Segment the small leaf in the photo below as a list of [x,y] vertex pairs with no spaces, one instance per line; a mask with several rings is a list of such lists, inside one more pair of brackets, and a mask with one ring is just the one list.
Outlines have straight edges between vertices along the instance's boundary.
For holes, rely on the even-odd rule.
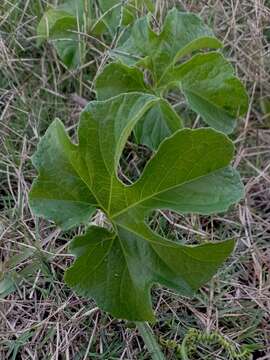
[[59,56],[63,62],[67,67],[72,68],[80,66],[85,55],[84,43],[81,40],[78,31],[83,31],[89,26],[88,22],[91,23],[92,6],[90,0],[79,0],[75,2],[72,0],[60,5],[54,9],[49,9],[42,18],[37,28],[38,42],[39,45],[46,40],[52,40]]
[[65,35],[69,36],[68,30],[76,30],[77,26],[77,22],[75,17],[71,14],[65,11],[57,9],[50,9],[45,13],[40,22],[37,28],[38,42],[39,45],[46,40],[54,38],[55,39]]
[[[15,291],[16,289],[16,284],[11,275],[6,273],[4,273],[1,277],[0,275],[0,299],[2,299],[4,298]],[[1,271],[0,274],[1,275]]]
[[102,15],[97,20],[93,28],[93,30],[97,31],[97,29],[103,29],[99,32],[105,32],[105,28],[113,37],[116,32],[121,26],[127,26],[135,21],[138,10],[137,6],[138,7],[142,7],[144,1],[140,0],[130,0],[126,1],[116,0],[99,0],[99,4]]
[[93,32],[99,35],[103,33],[108,32],[111,36],[111,38],[120,24],[121,16],[121,12],[122,2],[118,0],[100,0],[98,1],[100,12],[100,16],[96,18],[91,30],[91,32]]
[[[69,0],[60,5],[56,8],[47,11],[42,18],[37,28],[38,42],[39,46],[46,40],[52,41],[56,49],[59,56],[65,65],[69,68],[75,68],[80,66],[84,60],[86,51],[85,47],[85,43],[81,38],[79,32],[90,32],[92,36],[100,35],[107,31],[113,36],[117,30],[121,25],[121,10],[123,7],[124,15],[123,19],[126,24],[130,23],[134,20],[136,9],[131,2],[125,5],[120,0],[100,0],[99,2],[101,13],[100,17],[96,18],[96,13],[94,10],[94,4],[92,0]],[[127,20],[128,9],[132,9],[132,19]]]
[[204,121],[211,126],[220,131],[227,133],[231,133],[235,126],[236,118],[246,113],[248,106],[248,97],[245,89],[240,81],[234,75],[234,71],[231,65],[221,54],[213,52],[206,54],[199,54],[195,56],[190,60],[185,63],[174,68],[163,80],[167,87],[177,86],[181,88],[191,108],[203,117]]
[[150,12],[154,12],[155,8],[155,7],[151,0],[129,0],[125,6],[124,9],[123,14],[122,25],[127,26],[133,23],[136,19],[136,17],[139,11],[143,12],[144,5],[146,9]]
[[79,66],[83,63],[83,59],[85,54],[85,48],[83,42],[81,42],[76,34],[71,34],[68,39],[64,37],[57,40],[54,40],[53,43],[56,49],[59,56],[65,65],[69,68],[75,68]]
[[[230,205],[238,201],[243,195],[243,187],[238,175],[230,166],[234,148],[232,142],[224,135],[211,129],[190,130],[186,129],[176,131],[173,135],[162,142],[156,153],[148,163],[140,179],[130,186],[126,186],[118,179],[117,170],[120,158],[127,139],[138,122],[153,106],[162,103],[161,99],[149,94],[130,93],[118,96],[105,101],[96,101],[89,104],[82,114],[78,131],[79,145],[75,146],[70,143],[58,122],[52,124],[41,144],[34,159],[35,164],[39,164],[39,176],[31,193],[43,194],[46,183],[44,177],[52,179],[55,187],[65,172],[70,177],[70,171],[75,177],[75,183],[82,181],[85,201],[92,207],[93,196],[112,224],[113,232],[91,226],[84,235],[77,238],[72,242],[71,249],[77,257],[76,263],[66,272],[65,281],[81,295],[94,297],[100,307],[118,317],[134,321],[153,320],[150,290],[153,284],[158,283],[171,288],[183,295],[191,295],[204,283],[209,280],[233,249],[235,243],[231,240],[215,244],[208,244],[197,246],[187,246],[178,244],[156,234],[146,225],[145,220],[154,209],[161,208],[170,209],[180,212],[199,212],[205,214],[226,210]],[[71,191],[70,183],[61,182],[61,193],[53,188],[49,183],[45,199],[51,194],[59,200]],[[66,201],[65,212],[74,207],[72,201]],[[57,161],[52,163],[52,153],[58,153]],[[61,154],[60,145],[64,149]],[[57,134],[52,137],[48,134]]]
[[100,100],[105,100],[120,94],[123,93],[133,92],[137,92],[152,93],[151,89],[145,84],[144,79],[143,73],[139,69],[135,67],[130,67],[124,64],[120,63],[109,63],[97,77],[95,85],[96,89],[97,99]]

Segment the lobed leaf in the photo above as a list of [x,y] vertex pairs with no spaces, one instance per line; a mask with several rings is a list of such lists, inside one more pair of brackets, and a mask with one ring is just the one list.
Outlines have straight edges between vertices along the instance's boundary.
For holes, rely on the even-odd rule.
[[[90,227],[83,236],[75,238],[71,245],[71,251],[77,256],[73,266],[66,271],[65,281],[80,294],[93,297],[101,308],[120,318],[141,321],[154,319],[151,302],[150,289],[156,283],[169,287],[185,295],[190,295],[211,277],[233,249],[235,243],[231,240],[219,243],[196,246],[188,246],[167,240],[153,232],[144,221],[154,209],[163,208],[181,212],[195,212],[206,214],[225,210],[243,196],[243,187],[238,174],[230,165],[234,149],[232,142],[224,135],[211,129],[190,130],[186,129],[176,131],[172,136],[164,140],[146,167],[138,181],[128,187],[119,180],[117,173],[120,158],[127,139],[142,117],[152,108],[164,101],[150,94],[130,93],[120,95],[107,100],[91,102],[82,113],[78,131],[79,146],[71,144],[58,121],[52,124],[42,141],[34,161],[39,171],[39,176],[31,192],[31,200],[41,198],[47,199],[50,192],[60,200],[60,194],[52,189],[51,184],[72,175],[70,181],[61,183],[62,194],[70,193],[72,180],[84,187],[85,194],[84,201],[89,202],[89,207],[95,205],[106,213],[113,226],[112,232],[96,227]],[[44,203],[42,215],[51,215],[50,204]],[[55,163],[52,162],[52,152],[59,154]],[[46,189],[46,179],[49,179],[49,190]],[[62,167],[68,176],[63,176]]]
[[191,247],[181,245],[159,238],[152,233],[145,238],[129,230],[119,227],[117,235],[100,228],[90,227],[85,235],[76,238],[72,241],[70,250],[76,255],[76,260],[73,266],[66,271],[65,280],[80,296],[93,297],[102,309],[109,312],[117,318],[126,319],[133,321],[154,321],[150,292],[150,289],[154,283],[159,283],[187,296],[192,296],[195,290],[210,278],[233,249],[235,242],[229,241],[218,244],[209,244]]
[[[231,133],[235,126],[237,117],[244,115],[248,107],[248,96],[240,80],[235,77],[233,68],[229,62],[220,54],[215,52],[204,54],[198,54],[179,66],[175,66],[164,76],[159,84],[159,88],[155,89],[145,83],[143,74],[138,68],[125,65],[121,63],[112,63],[106,66],[97,78],[96,83],[97,98],[102,100],[115,96],[118,94],[136,91],[147,93],[163,93],[175,87],[180,88],[185,96],[192,110],[201,115],[204,121],[212,127],[225,133]],[[137,140],[155,150],[163,138],[169,135],[169,132],[164,133],[164,137],[156,136],[154,126],[150,127],[151,121],[147,120],[145,122],[146,134],[143,130]],[[152,123],[162,131],[166,122],[166,116],[161,110],[151,114]],[[152,141],[148,142],[149,134],[152,134]],[[178,122],[180,125],[181,121],[179,118]]]

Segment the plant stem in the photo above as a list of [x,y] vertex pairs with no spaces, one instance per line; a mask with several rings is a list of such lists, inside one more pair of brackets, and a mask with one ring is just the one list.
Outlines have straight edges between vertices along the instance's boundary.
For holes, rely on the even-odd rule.
[[165,360],[165,358],[161,351],[159,344],[158,344],[153,332],[151,328],[147,322],[136,322],[136,325],[140,333],[151,356],[152,360]]

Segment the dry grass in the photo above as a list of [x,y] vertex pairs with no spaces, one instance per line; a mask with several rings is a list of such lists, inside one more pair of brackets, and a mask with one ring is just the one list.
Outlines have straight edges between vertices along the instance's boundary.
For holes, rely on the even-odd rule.
[[[57,116],[64,120],[71,131],[76,125],[81,105],[79,98],[93,99],[92,83],[96,69],[101,69],[106,59],[106,51],[96,51],[87,39],[89,50],[89,64],[74,72],[67,71],[61,65],[53,49],[49,46],[38,49],[35,44],[35,30],[39,17],[46,5],[46,0],[2,0],[0,7],[0,235],[0,277],[0,359],[68,359],[149,359],[141,340],[132,324],[117,321],[99,310],[93,302],[77,297],[63,282],[63,272],[72,260],[68,254],[68,241],[73,233],[62,233],[50,223],[34,217],[28,206],[28,192],[35,174],[30,160],[39,139],[51,121]],[[239,126],[233,136],[237,149],[235,165],[240,170],[246,186],[246,196],[242,203],[228,213],[210,217],[191,216],[184,218],[168,212],[162,215],[158,213],[152,218],[152,226],[156,231],[165,232],[169,236],[192,241],[205,238],[216,239],[236,238],[239,242],[235,253],[215,278],[192,299],[181,298],[167,289],[156,289],[153,293],[158,321],[154,328],[157,336],[167,343],[164,347],[167,359],[177,359],[179,355],[173,347],[182,341],[190,326],[206,332],[216,331],[237,347],[244,344],[254,346],[252,359],[270,359],[270,245],[270,114],[264,114],[261,103],[270,93],[270,2],[266,0],[252,0],[166,1],[156,0],[157,14],[165,14],[168,6],[176,5],[202,15],[225,43],[224,50],[236,67],[238,75],[242,78],[250,94],[250,107],[247,116],[239,122]],[[228,359],[228,355],[218,346],[199,345],[194,359]]]

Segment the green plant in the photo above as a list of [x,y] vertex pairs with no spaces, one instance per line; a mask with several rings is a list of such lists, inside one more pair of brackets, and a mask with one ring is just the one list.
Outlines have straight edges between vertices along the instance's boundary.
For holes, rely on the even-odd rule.
[[[133,22],[139,9],[143,7],[145,1],[137,0],[130,0],[126,1],[116,0],[100,0],[96,2],[92,0],[68,0],[57,6],[47,10],[41,19],[37,28],[38,44],[40,45],[46,40],[53,43],[59,56],[65,65],[70,68],[78,67],[84,63],[86,54],[86,46],[83,38],[88,34],[92,37],[98,37],[103,34],[107,34],[110,40],[114,37],[119,27],[125,26]],[[146,5],[149,10],[151,9],[151,1],[147,0]]]
[[162,142],[157,152],[148,163],[140,179],[130,186],[124,185],[119,179],[117,173],[120,159],[124,146],[134,127],[151,107],[165,101],[155,96],[136,93],[120,95],[105,101],[91,102],[82,113],[78,131],[78,146],[71,143],[60,120],[54,121],[41,141],[33,161],[39,173],[30,193],[30,204],[35,213],[54,221],[66,230],[81,223],[86,223],[97,208],[104,212],[111,224],[111,229],[90,226],[84,235],[75,238],[71,244],[71,251],[78,258],[73,266],[66,271],[65,281],[80,294],[93,297],[101,308],[117,317],[137,321],[154,320],[150,296],[150,289],[153,283],[158,283],[174,289],[181,294],[190,295],[211,277],[233,249],[235,241],[231,240],[214,244],[209,243],[195,247],[181,245],[163,238],[152,232],[145,222],[145,218],[153,209],[162,208],[169,209],[183,213],[192,212],[208,214],[225,210],[243,196],[243,188],[239,175],[230,165],[234,149],[232,142],[224,135],[211,129],[179,130]]
[[[168,92],[176,87],[182,91],[190,108],[199,114],[206,123],[212,127],[225,133],[230,133],[234,128],[237,117],[242,115],[247,111],[248,99],[245,89],[239,80],[235,77],[233,68],[220,52],[199,53],[200,50],[209,48],[216,49],[221,48],[222,44],[214,35],[211,29],[203,23],[201,19],[194,14],[181,12],[173,8],[168,14],[159,33],[154,32],[150,25],[150,17],[146,16],[136,21],[134,25],[128,28],[120,40],[117,48],[111,51],[111,56],[119,61],[107,65],[99,75],[96,81],[97,98],[103,100],[119,94],[136,91],[154,94],[165,98]],[[160,141],[174,132],[168,127],[167,111],[157,111],[158,104],[152,111],[145,115],[145,119],[135,131],[137,141],[155,149],[159,146]],[[175,126],[181,126],[180,121],[175,119]],[[196,53],[193,57],[187,59],[187,57]]]
[[[53,221],[65,231],[81,224],[87,225],[97,209],[106,214],[107,227],[89,226],[84,234],[73,239],[69,248],[76,257],[74,264],[65,273],[65,282],[82,296],[93,297],[101,308],[116,317],[137,322],[154,321],[150,292],[152,286],[157,283],[173,289],[182,295],[191,296],[198,288],[212,277],[234,248],[234,240],[190,246],[168,240],[151,230],[146,220],[154,209],[168,209],[181,213],[209,214],[226,211],[230,205],[238,202],[243,197],[243,187],[239,174],[230,166],[235,147],[223,132],[228,133],[233,130],[237,116],[243,114],[247,108],[247,95],[240,81],[234,77],[231,65],[217,52],[203,54],[197,52],[204,48],[218,48],[222,45],[214,36],[211,30],[195,15],[181,13],[174,9],[170,11],[159,35],[150,28],[149,17],[141,18],[125,32],[117,48],[109,52],[118,62],[109,64],[97,78],[96,87],[98,101],[90,102],[81,115],[78,131],[78,144],[72,143],[60,119],[53,122],[40,142],[33,158],[33,162],[39,174],[32,187],[29,198],[32,210],[37,215]],[[106,10],[98,21],[87,22],[92,16],[86,16],[84,7],[78,7],[79,2],[71,9],[67,4],[51,12],[48,20],[42,20],[38,32],[45,38],[56,40],[59,54],[62,58],[63,37],[70,35],[70,28],[81,23],[86,29],[97,30],[97,24],[103,24],[107,30],[114,28],[105,21],[107,14]],[[144,144],[154,151],[139,179],[128,186],[121,181],[119,175],[121,157],[128,139]],[[211,126],[222,132],[209,128],[192,130],[183,127],[183,121],[164,97],[175,86],[182,90],[190,106]],[[139,328],[148,346],[153,352],[153,358],[162,359],[161,354],[147,325],[139,324]],[[70,51],[64,46],[68,65],[78,65],[79,43],[76,36],[69,39],[73,45]],[[179,60],[195,52],[194,56],[179,65]],[[121,20],[118,24],[123,24],[124,14],[129,8],[122,7]],[[80,18],[78,9],[84,9]]]
[[227,353],[228,359],[235,360],[248,360],[252,358],[252,354],[255,345],[255,349],[257,344],[251,345],[244,345],[240,348],[238,348],[230,341],[216,331],[212,331],[211,333],[207,333],[200,331],[196,329],[190,329],[184,339],[182,344],[179,349],[181,355],[181,359],[185,360],[189,360],[189,355],[195,353],[197,347],[200,343],[206,345],[218,345]]
[[171,340],[161,339],[160,341],[162,345],[175,351],[179,359],[185,360],[189,360],[192,358],[197,358],[196,349],[201,344],[207,347],[211,346],[217,346],[221,348],[227,355],[228,359],[235,360],[246,360],[251,359],[252,353],[254,349],[258,347],[258,344],[244,345],[238,347],[232,342],[228,340],[218,332],[212,331],[209,333],[201,331],[192,328],[188,330],[188,331],[181,345],[176,340]]

